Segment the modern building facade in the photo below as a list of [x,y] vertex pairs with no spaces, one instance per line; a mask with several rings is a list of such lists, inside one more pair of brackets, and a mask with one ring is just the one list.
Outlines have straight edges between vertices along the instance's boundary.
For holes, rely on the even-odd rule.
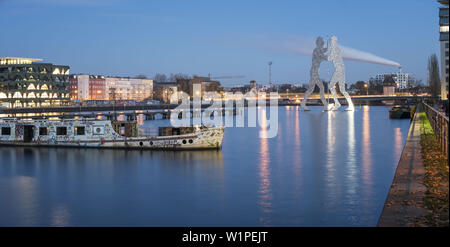
[[449,4],[449,0],[441,0],[437,1],[448,7],[443,7],[439,8],[439,21],[440,29],[439,27],[440,37],[440,52],[441,62],[440,66],[441,70],[441,100],[448,100],[449,82],[449,7],[448,9]]
[[3,106],[10,107],[29,107],[58,106],[70,104],[69,89],[69,66],[59,65],[55,65],[48,63],[41,63],[42,59],[38,59],[14,57],[2,57],[0,60],[0,102]]
[[369,81],[374,83],[381,84],[383,83],[386,77],[392,77],[395,83],[396,88],[400,89],[404,89],[409,87],[407,86],[410,85],[414,84],[415,80],[415,78],[409,74],[408,73],[404,73],[400,72],[392,73],[384,73],[378,74],[374,77],[369,79]]
[[140,79],[124,77],[105,77],[106,85],[106,92],[108,95],[109,100],[131,100],[142,101],[146,99],[152,99],[153,93],[153,79]]
[[104,76],[96,75],[71,75],[69,80],[70,82],[69,86],[70,92],[70,100],[78,100],[82,101],[91,100],[107,100],[108,96],[106,88],[106,82]]
[[139,79],[124,77],[107,77],[100,75],[87,75],[81,74],[79,75],[71,75],[70,80],[70,96],[71,100],[87,101],[90,100],[129,100],[142,101],[146,99],[152,99],[153,89],[153,80],[149,79]]

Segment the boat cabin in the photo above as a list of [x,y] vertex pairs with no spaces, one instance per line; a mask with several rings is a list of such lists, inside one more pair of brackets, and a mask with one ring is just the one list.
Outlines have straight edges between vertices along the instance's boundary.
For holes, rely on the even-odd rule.
[[160,127],[159,126],[158,131],[159,136],[166,136],[181,135],[194,133],[194,127]]
[[137,137],[138,135],[138,131],[137,122],[135,121],[111,121],[111,124],[115,132],[125,137]]

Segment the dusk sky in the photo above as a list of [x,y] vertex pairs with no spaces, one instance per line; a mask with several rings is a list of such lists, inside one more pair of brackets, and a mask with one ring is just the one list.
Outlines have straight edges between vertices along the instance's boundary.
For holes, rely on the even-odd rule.
[[[84,73],[117,76],[132,76],[144,74],[151,78],[157,73],[178,73],[219,76],[242,75],[247,77],[233,80],[220,80],[226,86],[248,83],[251,79],[263,84],[268,84],[268,61],[273,61],[272,71],[274,83],[308,83],[311,57],[299,55],[286,48],[287,44],[301,47],[304,40],[312,40],[319,36],[336,35],[343,46],[367,52],[400,63],[404,71],[426,82],[426,69],[428,56],[435,52],[439,56],[439,24],[438,9],[440,4],[433,0],[359,1],[355,0],[289,1],[134,1],[114,0],[0,0],[2,30],[0,34],[0,57],[11,56],[41,58],[46,62],[71,66],[71,73]],[[378,73],[396,71],[395,67],[352,61],[346,61],[346,70],[349,83],[368,79]],[[328,69],[332,69],[329,64],[322,64],[321,77],[329,80]]]

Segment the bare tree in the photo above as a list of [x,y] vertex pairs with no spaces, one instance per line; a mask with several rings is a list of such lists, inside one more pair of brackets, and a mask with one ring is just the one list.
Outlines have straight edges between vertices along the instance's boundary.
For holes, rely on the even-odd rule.
[[166,82],[167,80],[167,78],[165,74],[163,74],[157,73],[153,78],[154,81],[157,82]]
[[438,60],[436,54],[432,54],[429,58],[428,62],[429,82],[428,80],[431,95],[432,97],[433,102],[436,103],[438,96],[440,93],[440,82],[439,69]]
[[415,81],[415,85],[418,86],[422,86],[422,79],[418,79]]
[[189,75],[181,73],[173,74],[171,72],[171,74],[168,80],[171,81],[176,82],[174,81],[181,80],[188,80],[193,78],[189,76]]
[[140,79],[147,79],[147,76],[143,74],[140,74],[136,76],[133,78]]

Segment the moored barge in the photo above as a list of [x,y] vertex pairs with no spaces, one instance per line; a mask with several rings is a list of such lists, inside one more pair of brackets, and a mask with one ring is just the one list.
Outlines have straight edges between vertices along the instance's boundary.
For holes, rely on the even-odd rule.
[[392,119],[398,119],[411,118],[411,108],[408,106],[402,106],[396,105],[391,108],[389,112],[389,117]]
[[0,120],[0,145],[31,146],[91,147],[104,148],[112,148],[163,149],[173,150],[196,149],[220,149],[221,147],[225,127],[159,127],[159,136],[150,136],[138,134],[137,122],[116,121],[89,119],[49,120],[50,119],[36,120],[19,120],[12,118],[4,118]]

